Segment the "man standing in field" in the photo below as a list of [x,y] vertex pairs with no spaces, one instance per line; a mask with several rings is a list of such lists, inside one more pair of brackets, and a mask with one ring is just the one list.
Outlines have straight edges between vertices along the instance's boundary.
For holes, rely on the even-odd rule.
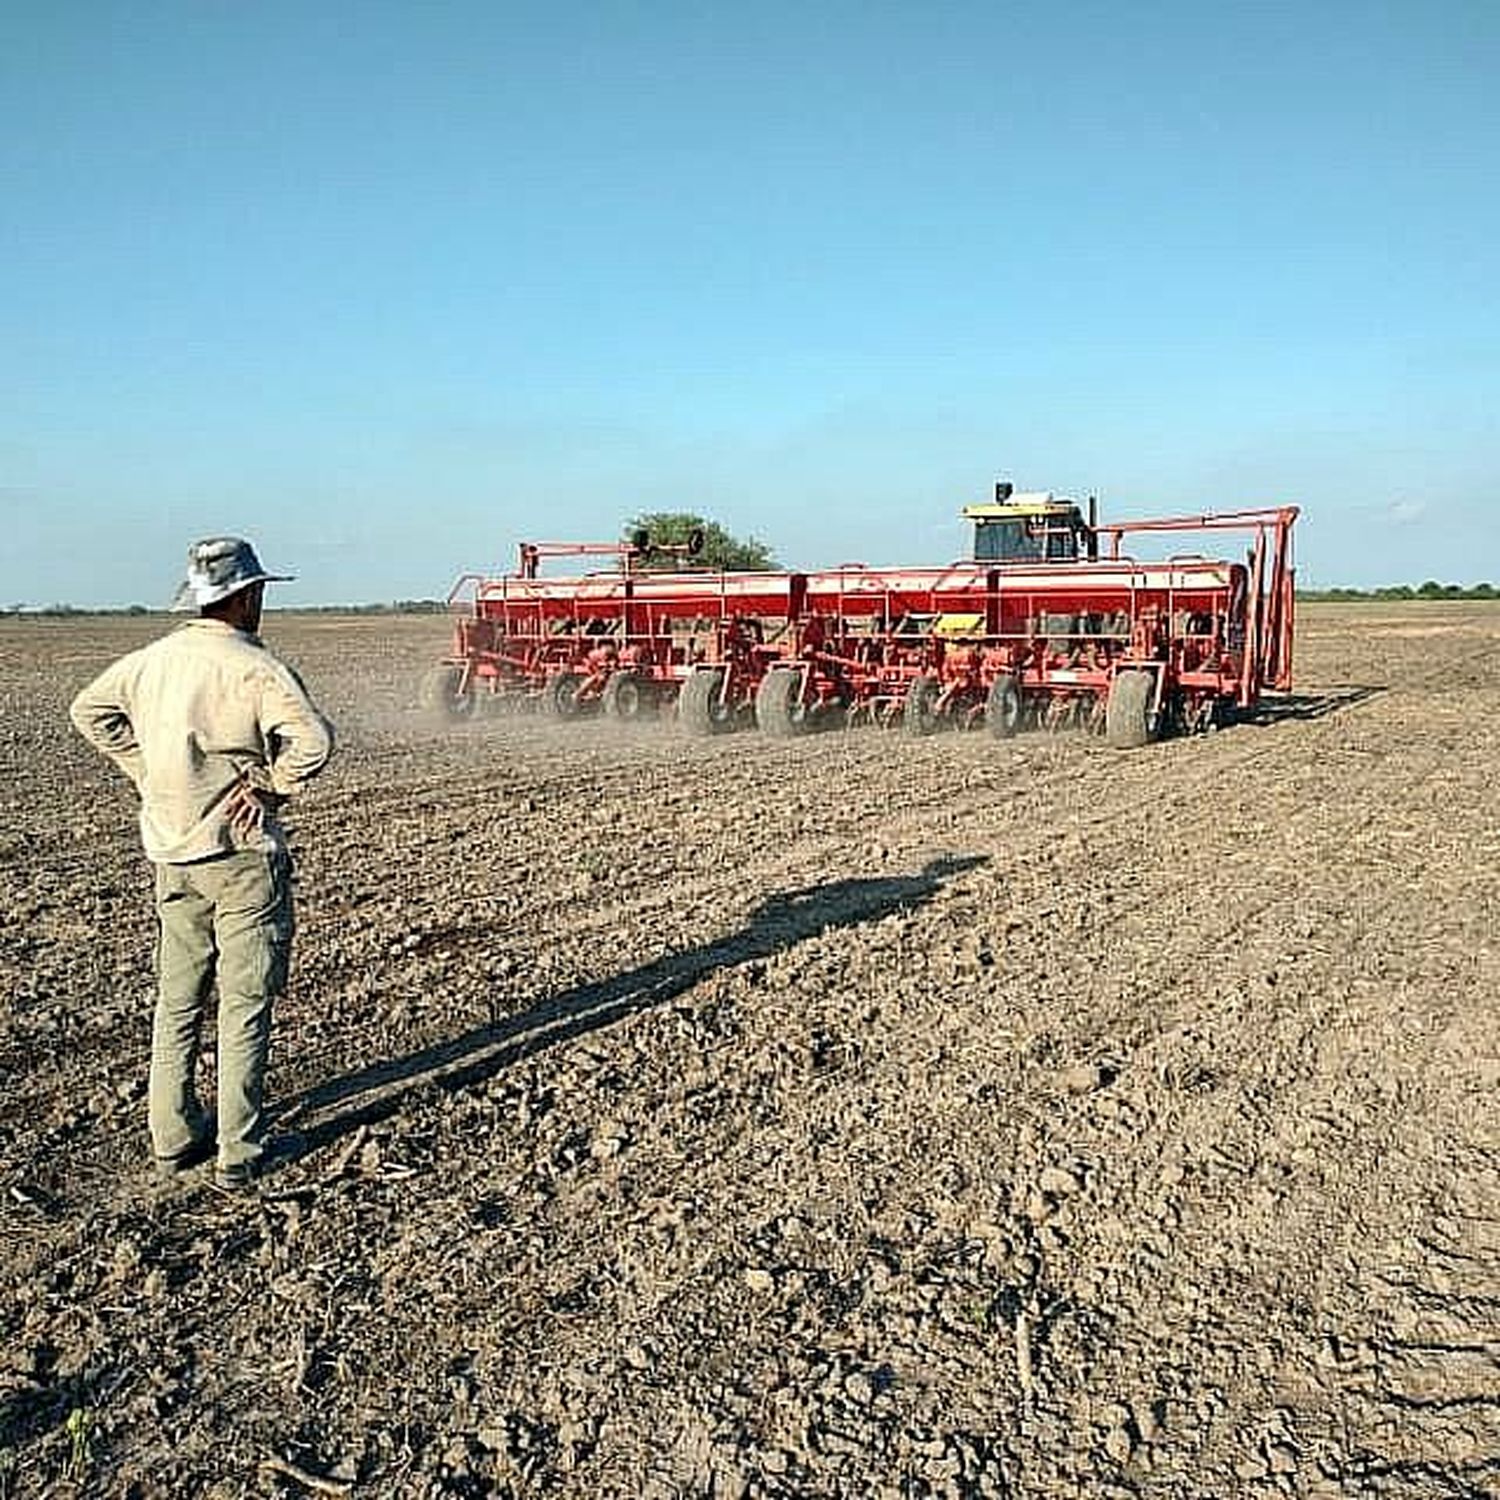
[[257,637],[265,582],[285,579],[265,572],[249,542],[229,537],[200,541],[189,549],[188,573],[172,608],[198,610],[198,618],[114,663],[78,694],[69,711],[76,729],[129,776],[141,797],[140,828],[146,855],[155,866],[159,941],[149,1095],[150,1134],[158,1172],[170,1178],[211,1156],[216,1133],[196,1098],[195,1074],[207,996],[218,981],[217,1181],[224,1187],[244,1188],[257,1176],[266,1144],[263,1098],[273,1003],[286,984],[293,928],[290,858],[278,810],[323,767],[333,748],[331,724],[315,708],[295,673],[271,654]]

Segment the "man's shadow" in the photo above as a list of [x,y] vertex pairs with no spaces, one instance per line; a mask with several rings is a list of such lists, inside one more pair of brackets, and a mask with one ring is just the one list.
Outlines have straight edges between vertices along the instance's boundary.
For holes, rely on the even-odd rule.
[[[278,1165],[294,1160],[356,1129],[391,1117],[414,1092],[431,1084],[452,1090],[484,1081],[519,1060],[677,997],[717,970],[762,960],[824,932],[880,919],[898,910],[914,910],[930,901],[944,881],[986,862],[984,855],[936,858],[915,875],[849,879],[777,894],[756,909],[743,929],[693,950],[667,955],[626,973],[551,997],[526,1012],[492,1022],[397,1058],[382,1061],[315,1086],[288,1101],[280,1116],[283,1123],[298,1121],[296,1139],[279,1155]],[[300,1121],[336,1106],[348,1106],[333,1115],[304,1124]]]

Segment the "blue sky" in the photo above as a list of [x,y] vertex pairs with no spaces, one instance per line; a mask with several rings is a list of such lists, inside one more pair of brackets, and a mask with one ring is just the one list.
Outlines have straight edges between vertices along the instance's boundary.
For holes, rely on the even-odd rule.
[[764,4],[85,4],[9,0],[0,24],[0,602],[157,603],[171,593],[189,539],[226,530],[252,536],[271,565],[299,573],[281,603],[436,596],[459,571],[501,566],[523,538],[611,538],[639,510],[692,509],[769,543],[786,565],[945,561],[964,549],[957,509],[1007,475],[1025,487],[1099,493],[1107,515],[1301,503],[1300,576],[1309,584],[1500,580],[1500,253],[1500,4],[1480,3]]

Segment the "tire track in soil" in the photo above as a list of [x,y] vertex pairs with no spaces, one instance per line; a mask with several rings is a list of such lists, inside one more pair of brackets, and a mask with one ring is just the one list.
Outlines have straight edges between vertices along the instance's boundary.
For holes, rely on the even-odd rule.
[[[1293,995],[1295,1022],[1292,1037],[1279,1039],[1272,1061],[1264,1065],[1276,1092],[1265,1098],[1266,1079],[1259,1080],[1259,1101],[1225,1091],[1214,1073],[1223,1073],[1226,1060],[1220,1049],[1205,1044],[1218,1028],[1232,1036],[1232,1029],[1215,1023],[1235,1020],[1233,995],[1228,1006],[1217,1003],[1213,991],[1190,993],[1182,1011],[1189,1024],[1183,1034],[1204,1040],[1198,1057],[1178,1072],[1177,1084],[1184,1085],[1189,1099],[1206,1090],[1212,1103],[1207,1119],[1202,1107],[1169,1122],[1168,1135],[1208,1144],[1208,1153],[1195,1170],[1254,1180],[1266,1177],[1267,1135],[1273,1139],[1273,1167],[1289,1159],[1314,1162],[1330,1143],[1306,1138],[1313,1132],[1276,1131],[1277,1116],[1287,1113],[1294,1121],[1304,1116],[1297,1096],[1324,1088],[1316,1056],[1309,1056],[1309,1042],[1316,1030],[1330,1025],[1326,999],[1317,1003],[1324,980],[1348,954],[1335,951],[1311,974],[1301,975]],[[1196,1257],[1209,1270],[1224,1258],[1221,1247],[1230,1246],[1229,1259],[1242,1264],[1255,1259],[1245,1238],[1245,1205],[1226,1199],[1218,1217],[1201,1215],[1195,1229]],[[1239,1434],[1251,1453],[1225,1479],[1237,1485],[1269,1474],[1262,1454],[1274,1450],[1276,1464],[1290,1464],[1296,1450],[1285,1440],[1288,1434],[1272,1431],[1257,1438]],[[1335,1142],[1345,1159],[1353,1152],[1356,1179],[1366,1177],[1360,1192],[1368,1190],[1368,1170],[1378,1175],[1391,1167],[1370,1144],[1346,1139]],[[1299,1243],[1284,1212],[1267,1225],[1281,1261]],[[1371,912],[1371,926],[1378,929],[1384,917],[1399,910],[1408,893],[1389,885]],[[1213,1361],[1205,1358],[1203,1335],[1212,1329],[1192,1330],[1193,1358],[1180,1367],[1191,1368],[1200,1382]],[[1393,1099],[1382,1117],[1369,1121],[1377,1138],[1387,1132],[1403,1106]],[[1297,930],[1288,920],[1264,921],[1272,907],[1257,911],[1257,924],[1281,934]],[[1183,1165],[1179,1162],[1167,1164],[1168,1180],[1174,1187],[1182,1181]],[[1300,1238],[1315,1245],[1323,1226],[1315,1221]],[[1164,1204],[1158,1216],[1176,1226],[1181,1217]],[[1262,959],[1268,968],[1278,959],[1273,947]],[[1266,992],[1266,1002],[1281,1005],[1280,992]],[[1338,903],[1325,892],[1323,905],[1333,910]],[[1176,1025],[1162,1033],[1162,1042],[1171,1041]],[[1340,843],[1340,830],[1332,829],[1329,842]],[[1275,1185],[1276,1197],[1285,1199],[1285,1185]],[[1308,891],[1295,892],[1293,899],[1305,902]],[[1441,774],[1439,768],[1430,768],[1425,781]],[[1140,1129],[1139,1113],[1130,1121],[1132,1129]],[[1396,1170],[1411,1170],[1409,1162]]]
[[[1247,1114],[1243,1098],[1232,1102],[1226,1119],[1204,1120],[1201,1110],[1189,1129],[1181,1130],[1182,1120],[1171,1121],[1171,1135],[1185,1134],[1199,1142],[1207,1141],[1226,1167],[1242,1170],[1244,1161],[1254,1162],[1256,1152],[1252,1139],[1247,1158],[1244,1141],[1235,1141],[1234,1136],[1252,1136],[1262,1130],[1271,1107]],[[1250,901],[1219,931],[1209,931],[1198,934],[1211,950],[1233,951],[1234,939],[1247,933],[1252,923],[1285,932],[1288,923],[1272,920],[1279,908],[1288,909],[1305,898],[1305,893],[1295,891],[1280,900]],[[1172,974],[1173,954],[1167,953],[1167,969],[1156,988],[1168,1003],[1185,988],[1189,988],[1182,1009],[1191,1022],[1190,1034],[1213,1030],[1217,1018],[1202,993],[1180,983],[1180,974]],[[1287,1073],[1283,1064],[1277,1082],[1283,1089],[1297,1086],[1307,1078],[1307,1068]],[[1318,1023],[1316,1016],[1300,1021],[1296,1048],[1305,1052],[1307,1031]],[[1174,1016],[1159,1038],[1167,1042],[1183,1027]],[[1211,1244],[1221,1241],[1221,1226],[1209,1223],[1204,1238]],[[1400,893],[1388,891],[1383,902],[1386,910],[1396,907]],[[1201,1375],[1205,1361],[1199,1348],[1195,1362],[1182,1366],[1195,1368]],[[1346,827],[1358,821],[1361,814],[1358,809],[1345,820]],[[1338,844],[1341,830],[1332,829],[1327,842]],[[1286,1449],[1277,1446],[1278,1461],[1286,1462]],[[1132,1130],[1140,1130],[1140,1115],[1130,1120]],[[1429,766],[1425,780],[1439,773],[1435,766]],[[1237,1484],[1248,1475],[1228,1475]],[[1405,767],[1404,780],[1409,783],[1411,766]],[[1149,1299],[1138,1299],[1137,1306],[1149,1305]],[[1184,1081],[1193,1083],[1191,1067]]]

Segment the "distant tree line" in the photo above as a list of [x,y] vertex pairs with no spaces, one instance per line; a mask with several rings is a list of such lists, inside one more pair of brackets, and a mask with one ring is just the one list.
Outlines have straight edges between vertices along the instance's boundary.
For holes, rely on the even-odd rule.
[[1425,600],[1492,600],[1500,597],[1500,590],[1487,581],[1468,586],[1447,584],[1429,580],[1417,586],[1405,584],[1365,589],[1338,587],[1323,589],[1297,589],[1297,598],[1312,601],[1354,601],[1363,600],[1386,601]]
[[387,603],[374,603],[347,605],[308,605],[288,607],[282,613],[321,613],[385,615],[390,614],[407,615],[442,614],[447,612],[448,606],[444,601],[429,599],[414,600],[400,600]]

